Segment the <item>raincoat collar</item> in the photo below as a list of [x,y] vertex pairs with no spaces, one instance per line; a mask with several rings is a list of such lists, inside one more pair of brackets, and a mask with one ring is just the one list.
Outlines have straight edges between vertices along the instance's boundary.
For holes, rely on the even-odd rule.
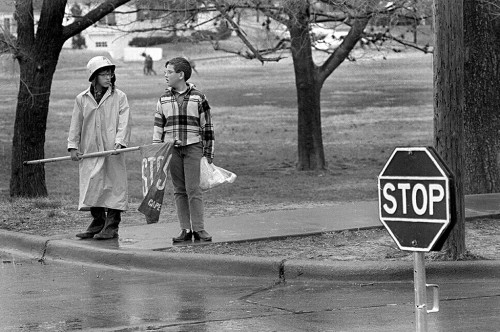
[[90,96],[97,104],[101,104],[111,93],[111,89],[109,87],[106,91],[101,99],[99,103],[97,103],[97,102],[93,95],[91,91],[92,87],[93,86],[89,86],[84,92],[84,94],[86,94]]

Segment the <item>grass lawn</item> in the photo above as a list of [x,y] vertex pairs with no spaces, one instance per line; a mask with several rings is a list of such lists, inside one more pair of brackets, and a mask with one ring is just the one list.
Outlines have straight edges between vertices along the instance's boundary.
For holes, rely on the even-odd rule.
[[[206,196],[206,216],[228,215],[331,204],[342,201],[377,200],[377,176],[395,146],[424,146],[432,144],[432,56],[411,52],[382,54],[377,52],[371,54],[358,54],[356,62],[346,62],[328,78],[322,90],[322,119],[324,146],[329,170],[313,172],[299,172],[295,170],[297,154],[297,118],[296,95],[293,68],[290,57],[278,63],[262,64],[233,57],[197,61],[198,74],[194,73],[190,81],[205,92],[212,108],[216,135],[216,151],[215,164],[235,172],[239,176],[235,183],[212,190]],[[18,78],[6,72],[0,75],[0,122],[2,130],[0,134],[0,151],[3,162],[0,167],[0,200],[9,229],[22,222],[30,231],[34,222],[47,223],[47,213],[54,219],[60,218],[81,227],[87,223],[88,215],[84,213],[75,214],[78,200],[78,179],[77,164],[70,161],[46,164],[46,180],[50,197],[46,200],[9,203],[9,189],[11,148],[17,93]],[[84,67],[89,58],[95,55],[87,52],[69,50],[63,52],[53,84],[46,137],[45,158],[67,155],[66,146],[67,133],[75,96],[89,85]],[[161,63],[154,63],[158,76],[143,76],[141,63],[124,63],[117,61],[117,86],[128,94],[133,120],[132,147],[151,143],[154,105],[165,88]],[[124,217],[124,222],[136,222],[141,217],[135,210],[141,200],[140,152],[131,152],[127,158],[131,211]],[[162,222],[176,221],[169,188],[162,213]],[[187,49],[177,51],[194,59],[211,57],[213,51],[189,53]],[[168,57],[175,55],[169,51]]]

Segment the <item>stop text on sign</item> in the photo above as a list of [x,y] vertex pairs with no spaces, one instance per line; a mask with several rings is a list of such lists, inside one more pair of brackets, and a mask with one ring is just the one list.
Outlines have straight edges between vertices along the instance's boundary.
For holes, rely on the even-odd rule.
[[426,179],[422,178],[416,179],[390,179],[380,179],[380,187],[381,193],[380,198],[382,217],[392,218],[415,219],[445,219],[447,215],[446,188],[446,181],[439,179]]

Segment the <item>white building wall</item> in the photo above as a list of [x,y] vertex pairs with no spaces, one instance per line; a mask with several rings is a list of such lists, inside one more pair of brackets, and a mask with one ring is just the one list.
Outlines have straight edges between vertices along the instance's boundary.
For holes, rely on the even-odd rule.
[[116,59],[122,59],[124,54],[123,50],[127,47],[131,39],[130,35],[120,35],[115,33],[111,33],[102,31],[94,31],[90,30],[83,33],[82,34],[85,39],[86,45],[88,50],[109,52],[112,57]]
[[158,61],[162,60],[163,55],[162,52],[162,48],[146,47],[126,47],[123,51],[123,61],[127,62],[130,61],[144,61],[144,57],[141,55],[142,53],[149,54],[152,58],[154,61]]

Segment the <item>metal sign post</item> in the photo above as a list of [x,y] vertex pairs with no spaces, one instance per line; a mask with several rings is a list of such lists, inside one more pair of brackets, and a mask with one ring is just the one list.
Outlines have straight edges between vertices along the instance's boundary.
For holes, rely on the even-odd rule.
[[[401,250],[413,251],[414,259],[414,277],[416,332],[427,332],[427,313],[439,312],[439,301],[438,286],[426,284],[425,261],[425,251],[440,250],[442,245],[455,221],[453,209],[455,196],[452,173],[434,149],[429,147],[409,147],[395,149],[378,177],[379,187],[379,210],[380,220]],[[433,287],[433,306],[431,310],[427,310],[427,287]]]
[[427,332],[427,309],[426,286],[425,261],[424,252],[413,252],[414,260],[414,280],[415,302],[415,307],[416,329],[417,332]]
[[[413,252],[414,260],[414,281],[415,303],[416,332],[427,332],[427,313],[434,313],[439,311],[439,298],[438,285],[434,284],[426,284],[425,259],[425,252]],[[433,306],[429,311],[427,308],[427,287],[433,287]]]

